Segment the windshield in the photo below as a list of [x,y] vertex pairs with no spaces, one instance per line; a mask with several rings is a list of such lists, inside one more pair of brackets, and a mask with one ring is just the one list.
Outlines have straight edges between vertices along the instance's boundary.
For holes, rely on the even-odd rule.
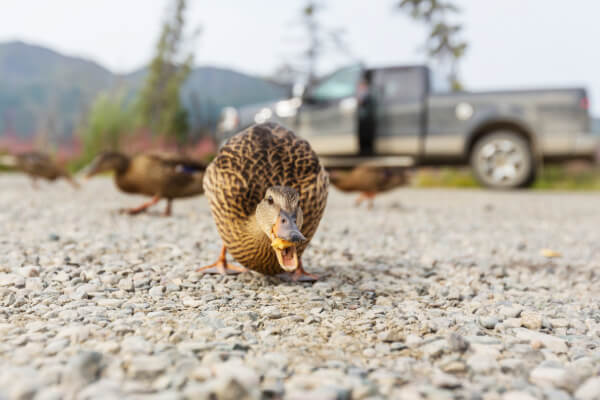
[[320,101],[329,101],[354,96],[356,92],[357,83],[361,76],[362,72],[362,68],[359,66],[352,66],[340,70],[334,73],[330,76],[319,83],[311,91],[311,97]]

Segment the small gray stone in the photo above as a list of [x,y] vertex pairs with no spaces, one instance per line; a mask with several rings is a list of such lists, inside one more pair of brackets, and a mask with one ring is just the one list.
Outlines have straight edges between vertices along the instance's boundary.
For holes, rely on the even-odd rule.
[[476,353],[467,359],[467,364],[471,370],[479,374],[485,374],[490,373],[499,368],[498,362],[495,357],[489,354],[481,353]]
[[464,353],[469,347],[469,342],[463,338],[463,337],[458,334],[453,332],[447,338],[448,345],[451,351],[462,353]]
[[569,391],[573,391],[578,383],[577,377],[568,370],[563,368],[542,366],[539,366],[530,372],[530,378],[531,382],[543,387],[545,385],[549,384],[557,388],[561,388]]
[[101,353],[85,351],[70,358],[63,372],[62,384],[69,393],[75,394],[84,387],[98,379],[103,367],[102,363],[103,359]]
[[546,347],[556,353],[564,353],[568,351],[567,343],[562,339],[551,335],[522,328],[516,328],[515,331],[516,337],[523,340],[527,340],[533,343],[537,341],[542,343]]
[[150,289],[149,291],[149,295],[154,298],[158,298],[162,297],[164,292],[165,292],[165,288],[166,287],[158,285],[160,286],[155,286]]
[[153,379],[166,371],[170,364],[169,360],[165,357],[161,356],[139,356],[132,359],[127,366],[127,375],[134,379]]
[[541,315],[537,313],[526,311],[521,312],[521,326],[535,331],[541,329],[543,320]]
[[494,329],[494,328],[498,322],[497,318],[493,316],[484,316],[486,317],[481,317],[479,320],[481,326],[487,329]]
[[128,277],[120,280],[118,284],[118,288],[123,290],[126,291],[132,291],[134,290],[133,279],[129,277]]
[[502,396],[502,400],[536,400],[536,397],[533,396],[527,392],[523,391],[506,391]]
[[452,389],[460,387],[462,385],[459,379],[452,375],[448,374],[436,369],[433,374],[432,383],[436,386],[441,388]]
[[138,336],[129,336],[124,339],[121,345],[122,352],[133,354],[150,354],[152,351],[152,344],[150,343],[142,337]]
[[600,400],[600,376],[595,376],[588,379],[576,390],[575,394],[575,398],[579,400]]

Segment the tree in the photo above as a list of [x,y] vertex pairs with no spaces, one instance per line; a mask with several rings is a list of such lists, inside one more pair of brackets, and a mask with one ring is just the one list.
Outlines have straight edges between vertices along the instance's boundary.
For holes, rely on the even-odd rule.
[[406,12],[414,19],[426,24],[429,28],[429,32],[425,46],[427,55],[441,63],[449,63],[450,69],[448,80],[452,89],[456,91],[463,88],[458,76],[458,62],[465,54],[468,44],[459,37],[463,27],[459,24],[453,24],[449,21],[450,15],[459,13],[460,9],[450,2],[446,2],[439,0],[401,0],[398,6],[402,11]]
[[98,152],[106,150],[119,150],[121,142],[132,129],[134,121],[134,115],[132,106],[126,101],[126,97],[122,91],[115,94],[103,93],[99,94],[94,101],[82,131],[83,153],[80,163],[88,163]]
[[280,83],[291,84],[295,80],[303,75],[309,84],[316,80],[318,67],[320,61],[324,55],[336,52],[346,57],[354,59],[344,38],[344,30],[340,28],[329,28],[323,25],[320,20],[319,15],[325,9],[324,2],[317,0],[306,0],[304,5],[301,9],[299,22],[303,30],[302,39],[305,45],[300,55],[302,61],[299,66],[296,63],[284,62],[273,73],[273,78]]
[[148,74],[139,95],[138,105],[141,124],[149,128],[153,133],[172,137],[180,143],[186,141],[189,130],[188,115],[181,102],[180,95],[181,88],[191,71],[193,60],[193,54],[184,50],[188,38],[184,37],[186,0],[174,0],[173,7],[166,18],[156,49],[156,53],[150,65]]

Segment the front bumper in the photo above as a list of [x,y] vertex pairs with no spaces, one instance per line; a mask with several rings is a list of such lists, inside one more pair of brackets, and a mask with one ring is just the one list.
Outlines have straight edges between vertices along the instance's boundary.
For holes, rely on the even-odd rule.
[[594,156],[597,154],[600,147],[600,137],[595,135],[588,134],[584,135],[576,135],[573,147],[573,154],[576,156]]

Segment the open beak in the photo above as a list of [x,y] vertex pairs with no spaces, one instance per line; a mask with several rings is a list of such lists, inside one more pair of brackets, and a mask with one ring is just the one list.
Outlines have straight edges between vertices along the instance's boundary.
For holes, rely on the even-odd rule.
[[297,269],[299,264],[296,245],[306,241],[306,237],[301,233],[290,214],[282,210],[276,221],[272,229],[271,240],[271,244],[276,254],[279,263],[282,269],[288,272],[291,272]]
[[78,175],[83,177],[83,179],[87,181],[88,180],[98,173],[98,162],[94,161],[88,165],[81,170],[78,174]]

